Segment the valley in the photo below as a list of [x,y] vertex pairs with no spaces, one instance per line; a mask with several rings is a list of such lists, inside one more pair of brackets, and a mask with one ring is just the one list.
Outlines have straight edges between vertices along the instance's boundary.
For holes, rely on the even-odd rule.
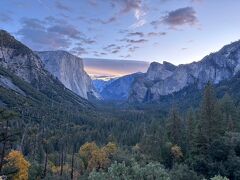
[[[240,110],[239,106],[240,98],[239,90],[240,86],[240,45],[239,41],[223,47],[220,51],[207,56],[202,61],[176,66],[167,62],[160,63],[152,62],[146,72],[138,72],[109,80],[91,79],[84,69],[82,59],[65,51],[54,51],[36,52],[32,50],[5,31],[1,29],[0,34],[1,49],[0,58],[0,97],[1,151],[0,174],[11,178],[18,179],[19,173],[24,170],[24,179],[155,179],[176,179],[180,180],[210,178],[220,175],[236,180],[239,178],[240,153]],[[25,165],[19,166],[10,159],[24,158]],[[15,173],[14,168],[18,169]]]

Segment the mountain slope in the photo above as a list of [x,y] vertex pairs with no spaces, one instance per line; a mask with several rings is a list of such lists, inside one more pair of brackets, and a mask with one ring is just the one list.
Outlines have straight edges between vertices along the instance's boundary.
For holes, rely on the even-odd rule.
[[[0,30],[0,66],[3,71],[16,76],[20,79],[24,81],[29,84],[34,91],[38,91],[54,101],[60,103],[64,103],[68,104],[77,105],[80,107],[87,107],[91,106],[87,101],[74,94],[70,90],[66,89],[62,83],[45,70],[44,71],[43,65],[39,57],[29,48],[17,40],[12,36],[4,30]],[[11,78],[1,75],[2,88],[4,83],[6,88],[6,81],[11,84]]]
[[142,76],[142,73],[136,73],[128,75],[119,78],[109,83],[104,87],[100,93],[103,99],[109,101],[124,101],[128,99],[129,93],[131,89],[131,87],[136,78]]
[[93,80],[93,84],[95,88],[97,91],[97,92],[101,93],[105,87],[117,79],[115,78],[113,78],[109,80],[95,79]]
[[43,62],[45,66],[44,66],[47,71],[48,71],[60,80],[66,87],[80,96],[88,100],[88,96],[97,96],[97,94],[92,84],[92,80],[84,70],[82,59],[69,53],[65,51],[45,51],[43,52],[36,52],[39,56]]
[[183,65],[175,66],[165,62],[162,64],[154,62],[150,66],[147,72],[141,77],[136,79],[135,83],[133,84],[129,99],[130,102],[137,102],[158,101],[162,96],[171,94],[191,85],[196,84],[199,89],[200,89],[209,81],[213,83],[213,84],[217,84],[223,80],[231,79],[240,69],[240,40],[229,45],[224,46],[220,51],[211,54],[202,59],[201,61]]

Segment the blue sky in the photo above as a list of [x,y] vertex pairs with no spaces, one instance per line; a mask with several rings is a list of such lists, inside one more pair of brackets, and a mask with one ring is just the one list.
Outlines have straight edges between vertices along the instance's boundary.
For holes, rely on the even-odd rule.
[[81,57],[86,57],[110,59],[119,59],[151,61],[168,61],[175,64],[186,63],[199,60],[209,53],[219,50],[224,45],[240,39],[240,17],[239,13],[240,1],[236,0],[0,0],[0,28],[8,31],[34,50],[53,50],[60,49],[67,50]]

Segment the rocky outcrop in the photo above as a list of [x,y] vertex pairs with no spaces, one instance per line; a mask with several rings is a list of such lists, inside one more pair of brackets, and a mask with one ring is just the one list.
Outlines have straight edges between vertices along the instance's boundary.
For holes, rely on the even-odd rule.
[[82,59],[69,53],[65,51],[45,51],[43,52],[36,52],[39,56],[44,64],[44,68],[61,81],[66,87],[80,96],[86,99],[90,96],[98,97],[98,95],[95,90],[92,84],[92,80],[84,70]]
[[13,73],[24,80],[36,86],[37,87],[39,82],[49,74],[43,69],[43,65],[39,57],[35,54],[29,48],[18,41],[12,36],[7,32],[3,30],[0,30],[0,66],[1,66],[7,69],[12,73]]
[[21,95],[26,96],[25,92],[21,90],[18,86],[14,84],[10,78],[2,75],[0,75],[0,86],[5,88],[8,89],[15,91],[16,93],[20,93]]
[[213,83],[213,84],[217,84],[223,80],[228,79],[234,76],[240,69],[240,40],[229,45],[223,47],[219,52],[213,53],[207,56],[200,61],[182,65],[176,66],[166,62],[162,64],[154,62],[151,64],[147,72],[141,77],[136,79],[132,87],[130,92],[129,101],[135,102],[157,101],[161,96],[170,94],[179,91],[184,88],[195,83],[200,89],[209,81]]

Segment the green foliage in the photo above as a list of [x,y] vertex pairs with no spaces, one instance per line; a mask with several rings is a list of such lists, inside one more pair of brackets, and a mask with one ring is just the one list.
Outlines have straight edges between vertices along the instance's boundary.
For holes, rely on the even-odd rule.
[[228,178],[224,177],[217,175],[219,176],[215,176],[212,178],[209,179],[211,180],[230,180]]
[[182,129],[183,131],[182,121],[176,109],[174,108],[173,108],[170,113],[170,116],[167,123],[167,130],[168,138],[172,143],[177,145],[180,146],[182,145],[183,133]]
[[89,178],[90,180],[94,180],[97,178],[102,179],[106,178],[105,179],[119,180],[121,179],[132,180],[136,179],[141,180],[149,179],[147,180],[170,180],[170,177],[168,173],[161,164],[157,163],[150,163],[146,165],[140,166],[138,163],[134,162],[129,166],[126,166],[125,163],[116,163],[116,162],[109,167],[107,172],[98,172],[94,171],[90,173]]
[[[105,106],[100,109],[94,107],[86,101],[69,92],[59,84],[53,87],[51,83],[47,83],[43,89],[39,89],[25,82],[1,68],[0,74],[9,77],[15,85],[19,87],[26,95],[24,96],[14,91],[0,87],[0,101],[4,103],[5,109],[0,111],[1,126],[0,153],[2,153],[3,139],[6,129],[10,130],[6,150],[4,156],[12,149],[20,149],[25,157],[30,161],[31,165],[29,172],[29,179],[37,179],[41,177],[47,179],[120,179],[193,179],[210,178],[219,174],[224,177],[235,180],[240,179],[240,144],[239,125],[240,109],[234,96],[234,100],[227,93],[222,99],[218,100],[219,89],[217,86],[217,96],[215,96],[214,89],[209,83],[205,89],[202,101],[199,108],[192,109],[186,115],[187,110],[182,111],[185,107],[185,102],[179,107],[174,108],[168,113],[161,110],[140,107],[127,109],[123,107],[118,109],[110,108]],[[85,150],[85,154],[77,152],[87,142],[96,142],[89,151]],[[17,114],[19,118],[16,118],[10,114]],[[9,126],[5,125],[9,119]],[[194,93],[188,96],[193,98]],[[118,150],[114,144],[118,144]],[[175,93],[175,97],[180,96]],[[198,97],[192,101],[197,101]]]
[[197,174],[196,172],[190,169],[189,168],[186,164],[175,164],[173,168],[170,172],[170,176],[172,180],[176,180],[174,179],[181,180],[199,180],[201,179]]

